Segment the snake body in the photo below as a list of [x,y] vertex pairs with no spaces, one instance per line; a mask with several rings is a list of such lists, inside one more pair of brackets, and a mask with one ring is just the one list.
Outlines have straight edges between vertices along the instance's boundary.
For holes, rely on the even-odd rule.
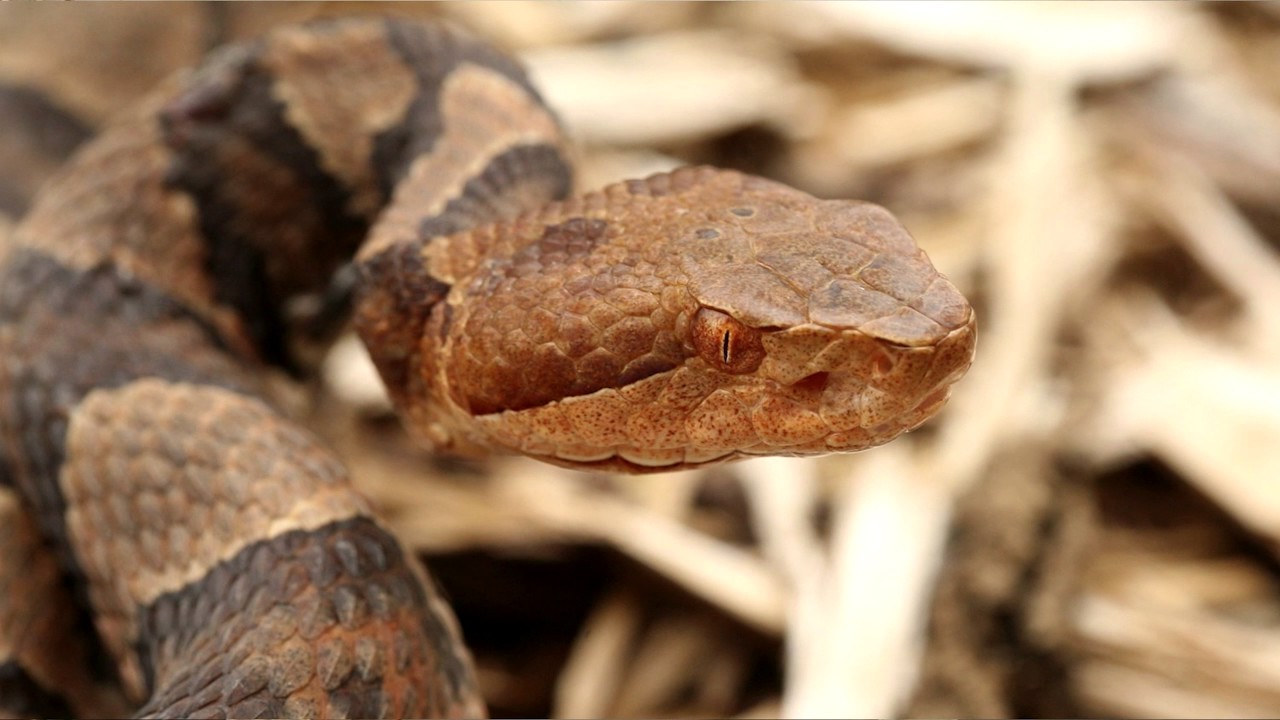
[[[366,18],[285,28],[255,42],[217,50],[199,69],[176,76],[90,143],[47,185],[0,254],[0,486],[17,492],[0,496],[0,713],[100,712],[89,699],[102,683],[102,657],[141,716],[219,717],[480,715],[485,711],[456,623],[422,568],[382,525],[329,451],[277,408],[263,370],[300,371],[296,346],[314,330],[297,307],[353,299],[355,323],[407,426],[432,447],[451,453],[519,452],[562,465],[631,471],[666,470],[762,454],[802,455],[869,448],[918,425],[935,412],[970,362],[974,341],[973,311],[886,210],[865,203],[818,200],[772,181],[712,168],[688,168],[572,198],[572,157],[559,123],[516,62],[482,42],[443,26]],[[89,607],[95,632],[80,638],[58,598]],[[70,634],[65,651],[49,652],[58,633]]]

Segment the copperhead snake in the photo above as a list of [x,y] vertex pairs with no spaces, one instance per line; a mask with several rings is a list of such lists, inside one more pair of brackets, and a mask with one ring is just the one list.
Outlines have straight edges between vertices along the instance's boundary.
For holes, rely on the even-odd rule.
[[[0,714],[91,714],[103,669],[143,717],[476,716],[485,710],[457,623],[420,565],[382,525],[331,452],[279,410],[262,378],[264,368],[299,370],[291,339],[304,331],[289,310],[303,296],[349,301],[358,330],[407,427],[429,446],[446,453],[516,452],[569,467],[635,472],[693,467],[756,455],[810,455],[870,448],[919,425],[939,409],[972,359],[974,312],[886,209],[860,202],[819,200],[775,182],[723,169],[686,168],[572,197],[572,152],[561,127],[515,60],[458,30],[402,21],[359,19],[283,28],[256,42],[221,48],[197,69],[175,76],[85,147],[46,185],[0,255]],[[91,611],[92,633],[62,610],[61,599]]]

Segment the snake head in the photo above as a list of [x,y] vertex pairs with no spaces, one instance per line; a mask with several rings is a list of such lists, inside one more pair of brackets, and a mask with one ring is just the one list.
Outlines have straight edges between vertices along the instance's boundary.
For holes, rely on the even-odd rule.
[[725,434],[739,435],[739,454],[807,455],[870,448],[917,427],[943,407],[953,383],[970,367],[975,344],[975,319],[971,306],[951,282],[937,272],[901,224],[884,208],[865,202],[817,200],[795,190],[759,178],[743,178],[742,189],[720,215],[724,221],[690,245],[683,267],[699,306],[690,323],[690,342],[704,366],[724,377],[691,414],[688,423],[692,446],[714,447]]
[[428,300],[415,326],[426,330],[401,353],[409,360],[399,394],[393,373],[384,373],[405,414],[435,446],[459,452],[496,446],[562,465],[639,472],[689,467],[751,455],[808,455],[869,448],[917,426],[939,409],[971,360],[974,344],[974,312],[956,288],[940,275],[889,211],[867,203],[819,200],[781,184],[731,171],[688,167],[557,203],[505,223],[430,241],[394,267],[421,269],[439,282],[392,283],[397,288],[435,287],[440,293],[411,292]]

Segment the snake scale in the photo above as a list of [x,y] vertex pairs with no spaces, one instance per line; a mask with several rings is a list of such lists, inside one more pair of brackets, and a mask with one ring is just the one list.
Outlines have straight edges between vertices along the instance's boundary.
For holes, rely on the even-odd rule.
[[806,455],[869,448],[917,426],[939,409],[970,362],[975,340],[973,311],[886,210],[863,202],[818,200],[773,181],[713,168],[686,168],[573,197],[571,152],[560,125],[515,61],[475,38],[441,25],[369,18],[304,24],[213,52],[199,68],[174,76],[80,151],[43,189],[0,253],[0,714],[111,714],[108,687],[118,687],[123,710],[151,717],[474,716],[486,712],[457,623],[422,568],[377,518],[330,451],[286,416],[263,377],[273,369],[300,372],[295,340],[311,331],[294,311],[305,297],[351,309],[354,321],[407,427],[427,445],[448,453],[516,452],[570,467],[638,472],[692,467],[753,455]]

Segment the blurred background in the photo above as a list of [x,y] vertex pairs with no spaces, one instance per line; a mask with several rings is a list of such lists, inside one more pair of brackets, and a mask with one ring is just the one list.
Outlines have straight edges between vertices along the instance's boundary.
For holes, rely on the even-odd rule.
[[405,440],[355,342],[336,346],[316,387],[306,389],[316,429],[335,443],[398,534],[426,559],[459,613],[494,716],[1024,716],[1273,717],[1280,714],[1280,71],[1280,5],[1151,3],[511,3],[488,4],[8,5],[0,10],[0,235],[61,156],[169,71],[195,63],[212,45],[257,35],[280,23],[355,12],[448,17],[520,55],[581,145],[581,188],[690,163],[718,164],[776,178],[819,196],[868,198],[895,212],[979,311],[979,355],[942,415],[918,431],[875,451],[818,460],[763,459],[692,473],[632,478],[568,472],[509,457],[478,465],[432,459]]

